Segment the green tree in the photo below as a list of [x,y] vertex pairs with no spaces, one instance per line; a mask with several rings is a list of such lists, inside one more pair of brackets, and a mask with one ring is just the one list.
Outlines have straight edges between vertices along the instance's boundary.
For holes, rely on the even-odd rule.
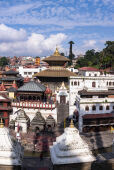
[[79,58],[75,67],[76,68],[87,66],[90,66],[103,69],[110,67],[113,71],[114,69],[114,41],[106,41],[105,46],[105,47],[102,51],[98,52],[94,52],[96,51],[94,49],[86,51],[84,58]]
[[108,67],[112,68],[113,71],[114,69],[114,41],[106,41],[105,45],[106,47],[102,50],[100,55],[102,59],[101,66],[103,68],[108,68]]
[[64,56],[66,55],[62,52],[61,54],[60,52],[60,55]]
[[7,65],[8,65],[9,61],[7,57],[1,57],[0,60],[0,66],[3,67]]

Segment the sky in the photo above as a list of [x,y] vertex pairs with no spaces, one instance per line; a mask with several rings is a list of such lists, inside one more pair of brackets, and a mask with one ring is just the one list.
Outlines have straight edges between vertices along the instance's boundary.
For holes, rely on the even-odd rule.
[[59,51],[64,52],[67,56],[69,53],[69,44],[68,42],[72,40],[75,44],[73,46],[73,53],[76,55],[80,54],[84,54],[87,50],[94,49],[97,51],[99,51],[105,48],[105,42],[114,40],[114,0],[0,0],[0,56],[41,56],[39,57],[51,55],[54,52],[56,47],[58,47]]

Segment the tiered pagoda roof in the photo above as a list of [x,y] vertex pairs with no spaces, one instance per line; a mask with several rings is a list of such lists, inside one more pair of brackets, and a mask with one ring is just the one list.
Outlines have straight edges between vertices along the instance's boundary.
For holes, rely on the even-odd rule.
[[76,76],[76,74],[72,72],[71,72],[65,68],[64,67],[67,61],[68,63],[69,59],[67,57],[63,56],[59,53],[58,49],[56,47],[56,50],[53,55],[52,55],[48,57],[43,60],[44,61],[48,63],[50,67],[47,69],[38,73],[34,74],[34,77],[65,77],[63,78],[67,77],[67,78],[71,76]]
[[38,73],[34,74],[34,77],[65,77],[76,76],[76,74],[72,72],[71,72],[65,68],[61,67],[51,67],[47,69]]
[[69,59],[65,57],[60,54],[57,48],[56,49],[56,50],[53,55],[50,56],[42,60],[48,63],[51,61],[63,61],[68,62],[69,60]]

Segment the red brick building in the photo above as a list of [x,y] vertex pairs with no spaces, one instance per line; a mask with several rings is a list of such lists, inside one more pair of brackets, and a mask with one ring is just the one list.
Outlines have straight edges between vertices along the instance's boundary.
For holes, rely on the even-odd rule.
[[8,127],[9,123],[9,114],[10,114],[12,110],[11,103],[10,99],[4,94],[1,93],[0,96],[0,118],[2,118],[3,122],[6,127]]

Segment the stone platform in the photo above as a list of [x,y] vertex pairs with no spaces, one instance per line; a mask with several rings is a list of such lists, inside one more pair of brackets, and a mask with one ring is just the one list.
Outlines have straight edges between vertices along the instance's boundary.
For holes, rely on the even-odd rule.
[[[21,142],[24,147],[25,150],[32,151],[34,150],[34,141],[35,143],[35,150],[36,152],[49,151],[49,146],[53,144],[53,143],[56,139],[56,137],[61,135],[63,133],[63,129],[57,128],[52,132],[41,132],[37,137],[33,136],[35,135],[33,131],[32,133],[31,131],[26,134],[21,134]],[[94,133],[96,132],[84,133],[80,134],[83,140],[84,139],[86,141],[89,146],[90,150],[95,150],[101,148],[106,148],[112,146],[114,134],[113,134],[109,131],[102,131],[104,132],[100,132]],[[11,131],[11,134],[15,137],[16,135],[14,131]]]
[[[102,170],[100,169],[107,170],[113,170],[114,168],[114,153],[105,153],[101,154],[98,154],[96,158],[97,160],[91,163],[92,164],[85,163],[87,164],[78,164],[74,165],[76,164],[70,166],[66,165],[68,166],[63,165],[61,169],[60,168],[59,166],[55,167],[56,168],[60,170],[81,170],[79,169],[84,170]],[[22,170],[32,170],[30,169],[35,170],[53,170],[53,167],[51,161],[49,157],[44,157],[41,161],[39,157],[33,157],[35,158],[29,157],[25,157],[23,161],[23,165]],[[90,169],[87,168],[91,167],[90,168]]]
[[[75,164],[74,167],[70,167],[70,169],[63,166],[65,170],[76,170],[80,170],[80,167],[81,166],[82,170],[88,170],[88,167],[90,166],[90,170],[102,170],[100,169],[107,170],[113,170],[114,168],[114,150],[112,154],[112,149],[110,146],[112,145],[113,137],[114,134],[110,133],[110,131],[103,131],[105,132],[89,133],[82,133],[81,136],[88,144],[90,149],[93,150],[97,150],[96,154],[95,152],[96,161],[94,161],[91,165],[83,164],[83,166],[78,164],[77,168],[79,168],[79,169],[76,169]],[[51,157],[43,156],[45,157],[41,160],[39,156],[34,157],[28,156],[26,157],[24,157],[23,164],[23,170],[52,170],[52,164],[50,158]],[[40,152],[43,151],[41,144],[39,147],[39,142],[44,143],[52,144],[53,141],[55,141],[56,137],[63,133],[61,128],[61,132],[60,130],[55,131],[55,133],[48,132],[48,133],[41,134],[38,142],[37,145],[39,149],[38,150],[36,146],[36,152]],[[26,142],[26,148],[29,148],[29,151],[33,151],[33,133],[29,133],[27,134],[22,136],[22,141],[25,146],[24,142]],[[48,153],[48,146],[46,149]],[[108,151],[107,148],[107,147],[109,147]],[[48,156],[50,155],[48,154],[47,154]],[[59,170],[61,170],[60,167]],[[28,141],[28,145],[27,143]]]

